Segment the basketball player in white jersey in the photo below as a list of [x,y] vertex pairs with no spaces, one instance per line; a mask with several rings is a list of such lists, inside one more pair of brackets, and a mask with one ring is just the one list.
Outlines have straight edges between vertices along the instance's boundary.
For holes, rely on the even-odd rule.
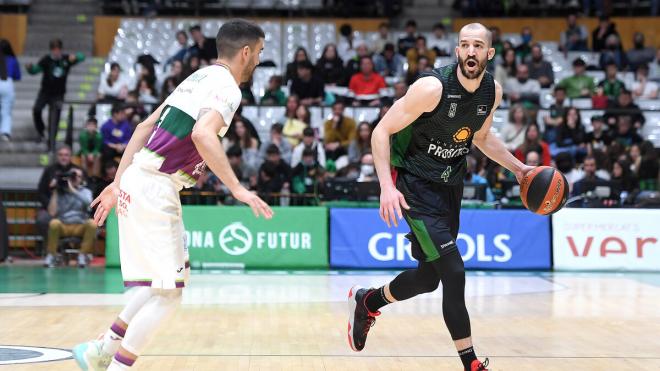
[[180,84],[158,109],[137,127],[124,153],[114,181],[91,204],[96,207],[94,218],[98,225],[102,224],[113,207],[117,209],[119,228],[120,256],[123,280],[126,287],[136,287],[128,303],[102,338],[78,345],[73,349],[74,357],[83,370],[127,370],[132,366],[160,325],[170,317],[180,303],[189,272],[188,254],[184,244],[184,233],[179,196],[180,189],[192,186],[208,166],[230,190],[235,198],[250,206],[256,217],[263,216],[269,220],[273,214],[266,203],[242,186],[233,172],[218,137],[225,134],[240,103],[241,93],[238,84],[249,80],[259,61],[259,57],[264,44],[264,32],[255,24],[241,20],[232,20],[222,26],[217,35],[218,60],[212,65],[197,71]]

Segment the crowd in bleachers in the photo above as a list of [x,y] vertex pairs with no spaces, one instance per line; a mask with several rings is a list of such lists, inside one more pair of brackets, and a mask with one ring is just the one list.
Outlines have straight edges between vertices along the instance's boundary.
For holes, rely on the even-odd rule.
[[[241,181],[262,194],[272,203],[279,203],[281,194],[318,194],[326,180],[375,180],[370,147],[371,130],[394,102],[405,94],[407,87],[423,72],[451,62],[457,37],[439,23],[429,32],[420,32],[412,19],[406,23],[404,32],[395,33],[383,22],[373,34],[355,32],[348,24],[340,27],[338,41],[314,46],[314,53],[300,46],[290,51],[291,60],[278,59],[279,51],[266,53],[251,82],[240,85],[243,95],[242,104],[222,142]],[[503,87],[505,98],[496,115],[493,130],[516,156],[529,164],[554,165],[568,175],[571,185],[584,177],[622,183],[616,197],[635,194],[638,190],[656,190],[658,186],[658,162],[655,147],[642,136],[646,118],[637,102],[658,109],[658,82],[660,78],[660,52],[644,44],[644,34],[635,34],[633,49],[623,50],[615,25],[605,16],[590,36],[575,15],[569,15],[560,43],[536,42],[529,27],[522,28],[520,35],[502,35],[497,28],[491,28],[496,56],[486,67]],[[137,67],[127,74],[119,63],[110,63],[99,87],[99,103],[113,103],[109,117],[97,134],[94,122],[90,121],[81,137],[83,154],[100,159],[100,165],[89,158],[89,168],[98,175],[108,161],[115,161],[127,143],[131,128],[168,95],[184,79],[193,72],[213,62],[216,57],[214,40],[201,32],[207,28],[193,25],[186,30],[173,31],[171,45],[159,61],[149,54],[135,56]],[[469,160],[474,166],[466,182],[486,180],[495,198],[504,196],[505,185],[514,176],[474,150]],[[195,189],[223,192],[221,183],[212,174],[199,181]],[[597,172],[587,171],[582,163],[595,158]],[[232,203],[229,195],[219,197],[222,202]]]

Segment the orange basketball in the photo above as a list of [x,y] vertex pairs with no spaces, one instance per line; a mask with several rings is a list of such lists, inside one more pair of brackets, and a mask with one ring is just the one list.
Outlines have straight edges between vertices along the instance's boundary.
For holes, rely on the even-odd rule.
[[537,214],[544,215],[549,215],[561,209],[566,203],[568,196],[568,187],[567,180],[561,172],[551,167],[545,166],[538,166],[525,175],[520,186],[520,196],[524,206],[531,211]]

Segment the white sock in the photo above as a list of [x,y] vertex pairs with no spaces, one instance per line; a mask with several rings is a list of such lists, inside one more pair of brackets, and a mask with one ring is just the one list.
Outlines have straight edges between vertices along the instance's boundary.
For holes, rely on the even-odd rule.
[[114,323],[113,326],[104,333],[103,340],[102,351],[107,354],[111,354],[113,355],[118,351],[120,344],[124,337],[117,333],[125,334],[125,331],[118,331],[120,330]]
[[[152,291],[150,287],[137,287],[132,290],[132,295],[119,316],[121,320],[128,324],[139,310],[152,296]],[[106,331],[103,337],[103,344],[102,348],[103,352],[114,355],[118,350],[126,331],[113,323],[112,327]]]
[[133,318],[123,340],[121,345],[124,349],[137,356],[140,355],[161,324],[171,317],[180,303],[182,295],[182,289],[151,289],[153,294],[152,296]]

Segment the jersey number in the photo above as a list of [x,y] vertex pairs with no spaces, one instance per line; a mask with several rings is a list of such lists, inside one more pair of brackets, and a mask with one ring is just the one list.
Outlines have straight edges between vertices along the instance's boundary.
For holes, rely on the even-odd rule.
[[447,167],[443,172],[441,175],[442,180],[446,183],[447,183],[452,170],[451,166],[447,166]]

